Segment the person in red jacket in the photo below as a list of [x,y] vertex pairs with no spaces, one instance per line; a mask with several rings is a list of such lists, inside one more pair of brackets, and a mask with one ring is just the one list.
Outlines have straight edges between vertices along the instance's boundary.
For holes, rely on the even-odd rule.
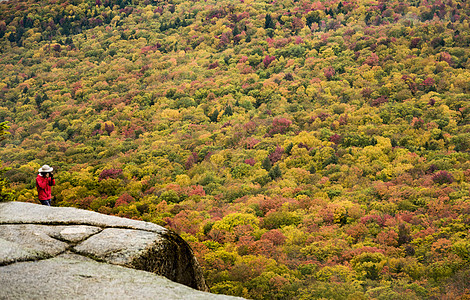
[[51,206],[51,187],[55,185],[55,180],[53,177],[53,168],[47,165],[43,165],[39,170],[39,173],[36,179],[36,186],[37,188],[39,201],[44,205]]

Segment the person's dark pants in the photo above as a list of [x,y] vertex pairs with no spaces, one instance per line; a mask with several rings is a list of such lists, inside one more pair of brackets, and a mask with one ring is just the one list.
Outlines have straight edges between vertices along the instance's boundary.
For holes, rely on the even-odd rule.
[[42,205],[51,206],[51,199],[47,199],[49,200],[38,200],[40,201]]

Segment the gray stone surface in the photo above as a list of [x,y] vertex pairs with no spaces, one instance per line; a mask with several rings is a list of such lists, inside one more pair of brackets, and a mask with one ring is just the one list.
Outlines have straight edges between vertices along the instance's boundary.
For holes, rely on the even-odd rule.
[[[176,286],[180,283],[192,288],[204,291],[208,290],[200,268],[188,244],[176,234],[156,224],[104,215],[94,212],[65,207],[50,207],[29,203],[9,202],[0,204],[0,287],[1,285],[0,299],[11,297],[18,299],[15,295],[24,290],[33,290],[37,292],[33,298],[38,299],[46,298],[59,299],[64,291],[61,286],[57,286],[51,278],[59,276],[52,268],[66,269],[70,267],[69,279],[71,285],[76,285],[77,291],[88,291],[88,287],[83,287],[87,278],[94,278],[97,285],[102,285],[106,282],[110,283],[109,290],[100,291],[99,297],[112,297],[113,290],[123,283],[116,275],[109,277],[104,273],[103,278],[97,275],[83,276],[73,273],[74,268],[82,268],[81,263],[88,263],[97,268],[101,267],[107,270],[126,270],[124,274],[137,274],[139,270],[151,272],[142,274],[152,275],[154,279],[161,275],[173,281]],[[149,297],[155,299],[183,299],[173,292],[181,288],[172,288],[168,298]],[[9,286],[9,274],[18,274],[18,286]],[[41,285],[44,278],[51,286],[43,290],[36,288]],[[146,278],[141,289],[160,289],[154,286],[148,288]],[[83,299],[94,299],[93,294],[84,294]],[[30,272],[38,272],[37,276],[30,276]],[[134,295],[135,300],[143,297]],[[115,265],[128,267],[123,269]],[[80,298],[78,293],[73,298]],[[120,294],[127,296],[122,290]],[[25,278],[21,280],[21,273]],[[160,281],[154,284],[159,285]],[[30,289],[25,288],[30,285]]]
[[0,250],[0,265],[4,265],[13,262],[53,257],[65,251],[70,247],[69,243],[77,243],[102,230],[98,227],[84,226],[52,226],[32,224],[21,224],[17,225],[11,224],[1,224],[0,220],[0,245],[2,246]]
[[3,265],[13,263],[18,261],[22,261],[43,258],[40,252],[35,251],[31,249],[26,249],[22,247],[19,244],[0,238],[0,266]]
[[61,299],[92,299],[96,300],[105,299],[153,299],[172,300],[176,299],[213,300],[234,300],[239,298],[221,295],[217,295],[195,290],[188,287],[171,281],[163,277],[148,272],[87,260],[81,258],[75,259],[72,255],[43,260],[30,262],[23,262],[1,267],[0,272],[0,299],[46,299],[50,300]]
[[95,212],[83,210],[71,207],[51,207],[22,202],[9,202],[5,203],[0,203],[0,224],[38,224],[61,225],[87,225],[101,227],[110,227],[135,229],[151,231],[163,234],[169,231],[161,226],[152,223],[105,215]]
[[58,226],[50,227],[53,231],[51,232],[51,236],[57,239],[73,243],[78,243],[103,230],[101,228],[93,226],[78,225],[76,226]]
[[63,252],[68,248],[68,244],[53,238],[49,235],[51,230],[48,226],[40,225],[20,224],[22,225],[0,225],[0,238],[15,243],[25,250],[32,250],[38,253],[41,253],[43,257],[50,257]]
[[91,256],[109,263],[121,265],[130,266],[135,258],[141,256],[144,252],[158,244],[161,243],[162,237],[152,232],[128,229],[108,228],[90,238],[74,247],[75,252],[88,256]]

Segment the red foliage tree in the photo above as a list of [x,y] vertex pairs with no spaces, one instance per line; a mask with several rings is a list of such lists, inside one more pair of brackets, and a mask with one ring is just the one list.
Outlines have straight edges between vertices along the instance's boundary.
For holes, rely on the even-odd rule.
[[263,64],[266,69],[271,63],[272,62],[275,60],[275,56],[266,55],[264,59],[263,60]]
[[286,133],[292,123],[293,122],[285,118],[277,118],[273,120],[271,128],[268,133],[271,137],[272,136],[275,134],[282,134]]
[[116,200],[114,208],[115,207],[120,207],[118,206],[126,205],[134,201],[135,199],[127,193],[124,193]]

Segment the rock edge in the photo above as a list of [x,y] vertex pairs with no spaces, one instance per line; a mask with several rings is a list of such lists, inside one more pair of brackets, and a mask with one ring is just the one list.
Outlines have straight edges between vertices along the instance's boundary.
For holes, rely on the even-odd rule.
[[[75,253],[102,262],[119,265],[129,268],[151,272],[187,286],[203,291],[208,291],[200,266],[196,260],[190,247],[182,238],[173,232],[153,223],[127,219],[69,207],[49,207],[30,203],[18,202],[0,203],[0,254],[0,265],[7,266],[21,261],[28,262],[42,260],[48,260],[64,253]],[[122,232],[122,236],[113,236],[112,232]]]

